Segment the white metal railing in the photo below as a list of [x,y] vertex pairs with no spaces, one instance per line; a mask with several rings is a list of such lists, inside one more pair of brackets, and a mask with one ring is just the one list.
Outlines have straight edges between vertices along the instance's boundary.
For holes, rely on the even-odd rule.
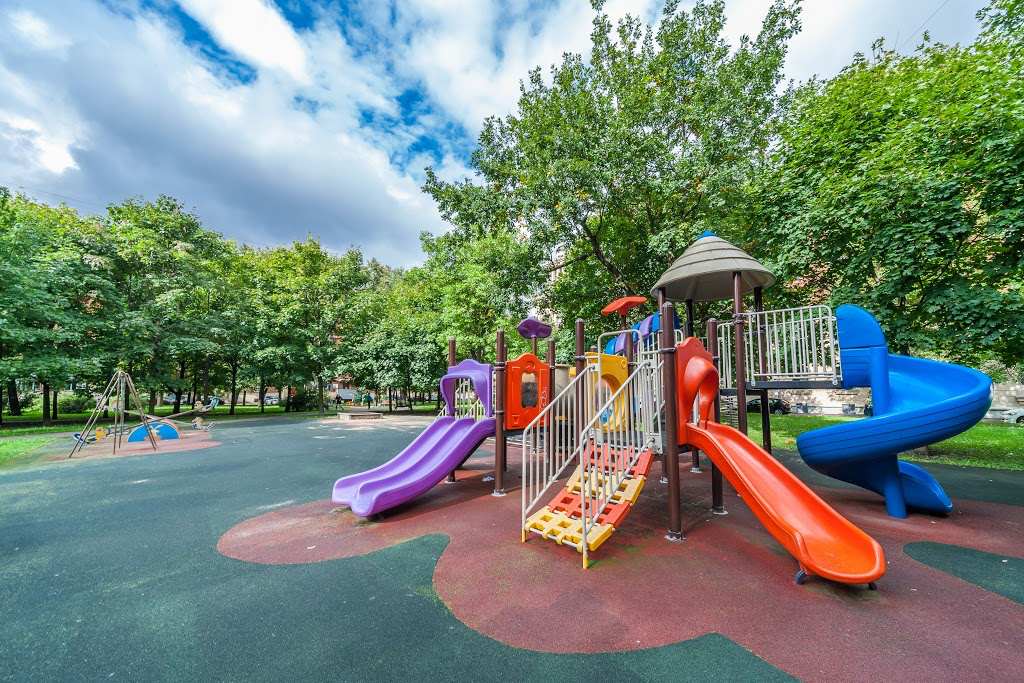
[[752,384],[771,381],[828,381],[837,386],[841,376],[839,368],[834,314],[827,306],[810,306],[805,307],[746,313],[747,379]]
[[654,449],[659,454],[663,452],[662,421],[664,406],[663,377],[663,357],[657,346],[645,350],[636,356],[637,366],[637,372],[642,373],[639,400],[650,408],[645,413],[646,420],[645,429],[654,440]]
[[[653,447],[657,436],[650,431],[652,406],[643,399],[654,377],[654,364],[646,359],[637,364],[636,369],[589,421],[581,432],[581,437],[580,452],[581,473],[580,486],[582,529],[580,545],[585,567],[587,563],[589,533],[598,523],[598,519],[614,501],[613,497],[623,485],[642,454]],[[603,410],[622,402],[628,407],[621,419],[602,421]]]
[[526,527],[526,521],[533,508],[560,477],[565,469],[575,458],[580,451],[583,415],[594,415],[594,386],[597,382],[597,365],[589,364],[532,420],[523,432],[522,447],[522,527]]

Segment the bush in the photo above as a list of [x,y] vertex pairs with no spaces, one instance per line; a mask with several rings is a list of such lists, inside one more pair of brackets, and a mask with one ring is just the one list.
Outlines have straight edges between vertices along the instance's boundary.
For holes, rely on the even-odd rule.
[[[41,398],[39,394],[34,392],[27,392],[27,393],[19,397],[19,402],[22,412],[29,412],[38,406],[41,406]],[[5,401],[5,406],[9,411],[9,409]]]
[[89,413],[96,407],[96,399],[89,394],[78,392],[61,392],[58,396],[58,414]]
[[318,409],[317,393],[315,389],[311,390],[307,388],[303,387],[297,389],[297,394],[291,397],[290,409],[297,412],[310,411],[314,411]]

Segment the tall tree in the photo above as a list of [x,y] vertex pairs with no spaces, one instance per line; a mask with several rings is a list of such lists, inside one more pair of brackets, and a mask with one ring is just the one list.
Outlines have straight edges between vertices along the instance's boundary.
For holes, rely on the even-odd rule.
[[757,39],[742,38],[734,50],[723,39],[725,17],[723,0],[699,1],[689,13],[668,1],[657,29],[629,16],[614,27],[597,1],[590,58],[569,54],[546,80],[539,67],[528,74],[515,115],[487,119],[471,164],[479,179],[448,184],[429,171],[424,189],[435,198],[443,216],[454,224],[460,237],[501,233],[530,240],[536,246],[547,271],[576,280],[587,279],[585,289],[548,287],[546,304],[571,317],[592,312],[610,297],[647,292],[657,277],[695,236],[710,226],[724,232],[735,226],[755,161],[768,150],[781,110],[777,89],[788,40],[799,28],[797,6],[777,0],[770,8]]
[[1024,3],[1000,0],[981,13],[985,29],[976,43],[968,47],[924,44],[914,56],[904,57],[876,42],[871,57],[860,56],[837,77],[826,82],[812,81],[799,89],[773,158],[758,183],[761,202],[748,235],[787,286],[791,297],[811,302],[858,303],[872,310],[880,319],[895,347],[976,364],[990,356],[1011,365],[1024,361],[1024,79]]

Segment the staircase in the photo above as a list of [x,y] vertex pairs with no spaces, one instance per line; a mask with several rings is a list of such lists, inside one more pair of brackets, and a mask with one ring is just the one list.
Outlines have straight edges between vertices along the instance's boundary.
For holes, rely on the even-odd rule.
[[[661,448],[660,416],[663,401],[660,389],[661,362],[655,350],[638,354],[634,371],[616,391],[609,393],[599,380],[598,359],[594,359],[524,431],[522,540],[533,534],[572,547],[582,554],[584,567],[588,566],[588,556],[613,534],[627,516],[642,490],[654,459],[654,451]],[[571,464],[576,467],[566,484],[555,486]],[[556,490],[545,505],[537,507],[549,494],[552,488]],[[632,406],[631,410],[622,411],[621,406]]]

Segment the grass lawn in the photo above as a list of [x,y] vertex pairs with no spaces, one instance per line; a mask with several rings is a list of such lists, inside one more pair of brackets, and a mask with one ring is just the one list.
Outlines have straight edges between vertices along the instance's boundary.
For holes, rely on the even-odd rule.
[[[918,451],[901,454],[901,458],[911,461],[1016,470],[1024,470],[1024,428],[1008,423],[979,423],[964,433],[928,447],[928,454]],[[796,437],[803,432],[859,418],[793,415],[771,417],[773,447],[789,450],[796,450]],[[748,417],[750,436],[760,444],[761,433],[759,413],[750,413]]]
[[[37,423],[42,419],[41,412],[35,411],[16,418],[5,417],[0,429],[0,437],[8,436],[62,433],[80,431],[89,417],[89,413],[59,415],[57,424],[42,426]],[[276,406],[267,406],[265,413],[261,414],[258,406],[236,406],[235,415],[229,415],[227,407],[219,407],[202,415],[209,421],[218,421],[249,418],[268,417],[317,417],[317,412],[291,412],[285,413],[283,408]],[[154,413],[158,416],[171,415],[171,407],[158,407]],[[180,421],[189,422],[192,416],[184,416]],[[327,415],[336,412],[333,408],[327,408]],[[111,420],[100,420],[98,424],[107,424]],[[138,423],[130,419],[128,423]]]
[[29,454],[38,448],[55,440],[51,438],[40,437],[42,438],[35,438],[13,439],[4,441],[0,441],[0,465],[4,464]]

